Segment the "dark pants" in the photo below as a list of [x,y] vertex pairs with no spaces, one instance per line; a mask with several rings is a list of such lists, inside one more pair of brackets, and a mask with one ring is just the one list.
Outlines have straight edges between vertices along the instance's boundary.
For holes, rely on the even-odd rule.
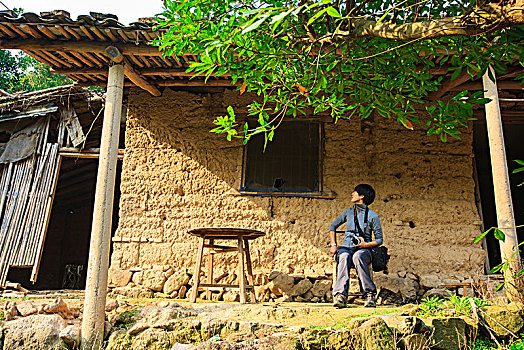
[[333,288],[333,295],[342,294],[347,297],[349,284],[349,271],[351,267],[355,267],[359,279],[359,283],[361,291],[364,295],[371,293],[376,294],[376,287],[371,277],[371,273],[369,267],[372,257],[369,249],[357,249],[353,248],[339,247],[338,252],[337,280]]

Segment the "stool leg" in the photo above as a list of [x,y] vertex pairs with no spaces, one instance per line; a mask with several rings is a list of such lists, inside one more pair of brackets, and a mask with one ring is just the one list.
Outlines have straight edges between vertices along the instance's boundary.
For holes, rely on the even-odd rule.
[[200,281],[200,272],[202,263],[204,244],[205,239],[200,237],[200,241],[197,254],[195,268],[194,272],[193,279],[194,280],[190,300],[191,303],[195,303],[197,298],[199,285]]
[[254,291],[254,280],[252,268],[252,264],[251,260],[250,255],[249,243],[247,239],[244,239],[245,253],[246,256],[247,274],[248,285],[253,287],[249,289],[249,294],[250,292],[252,302],[256,302],[256,297]]
[[239,236],[238,239],[238,248],[239,270],[239,274],[238,279],[239,277],[240,298],[240,302],[241,304],[245,304],[247,299],[246,296],[245,274],[244,257],[243,240],[241,236]]
[[[208,264],[207,279],[207,283],[210,284],[214,283],[213,278],[213,272],[214,256],[214,252],[213,248],[214,240],[210,238],[209,242],[211,247],[208,256]],[[211,295],[212,293],[208,286],[206,293],[206,300],[209,301],[211,300]]]

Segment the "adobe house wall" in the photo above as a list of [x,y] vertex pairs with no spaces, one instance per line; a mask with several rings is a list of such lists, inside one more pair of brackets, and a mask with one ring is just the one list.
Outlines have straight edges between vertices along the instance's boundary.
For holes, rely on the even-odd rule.
[[[207,226],[247,227],[264,231],[268,234],[252,243],[252,256],[255,272],[279,271],[310,274],[331,271],[327,230],[332,220],[350,205],[349,196],[356,184],[363,182],[372,184],[377,192],[377,199],[371,208],[380,215],[385,233],[385,243],[391,252],[390,273],[437,274],[446,278],[464,279],[483,272],[485,253],[479,244],[473,244],[472,240],[480,231],[480,221],[475,203],[472,161],[472,129],[462,134],[462,141],[451,141],[445,144],[419,130],[411,131],[394,122],[383,119],[340,121],[336,124],[325,124],[324,188],[337,194],[335,199],[256,197],[239,195],[242,166],[242,141],[227,142],[224,137],[209,132],[214,118],[210,111],[230,105],[245,106],[250,100],[236,91],[229,91],[219,94],[199,94],[166,90],[159,99],[135,89],[128,95],[128,113],[126,133],[126,150],[123,162],[119,227],[113,240],[112,266],[127,269],[136,267],[147,268],[157,265],[170,265],[176,269],[193,267],[198,241],[186,233],[188,229]],[[217,264],[231,269],[237,264],[235,255],[223,254],[217,260]]]

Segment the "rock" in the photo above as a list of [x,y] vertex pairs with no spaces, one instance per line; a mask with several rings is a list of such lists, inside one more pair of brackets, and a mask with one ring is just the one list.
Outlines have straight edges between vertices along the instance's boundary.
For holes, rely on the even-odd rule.
[[255,290],[256,300],[260,302],[263,301],[265,301],[266,298],[269,299],[269,288],[266,286],[255,286]]
[[273,282],[275,281],[270,281],[266,286],[270,292],[271,293],[278,297],[282,296],[285,293]]
[[147,328],[168,328],[178,321],[177,319],[196,315],[194,311],[185,309],[180,307],[176,307],[162,308],[154,306],[145,306],[136,317],[139,320],[128,330],[128,334],[131,335],[138,333]]
[[236,302],[240,301],[240,296],[237,292],[231,291],[227,291],[229,292],[224,293],[223,298],[224,301],[231,302]]
[[383,319],[379,317],[374,317],[361,324],[355,331],[355,339],[361,348],[368,350],[389,350],[387,349],[395,350],[396,348],[395,339],[393,334]]
[[166,278],[162,270],[147,270],[141,272],[142,286],[151,290],[158,292],[163,290],[164,284],[166,282]]
[[444,299],[449,297],[452,295],[450,291],[446,289],[442,288],[432,288],[424,293],[422,297],[423,298],[431,298],[436,296],[437,297]]
[[193,350],[197,348],[194,345],[190,344],[183,344],[176,342],[171,349],[172,350]]
[[60,331],[59,336],[66,345],[73,348],[77,347],[80,343],[80,334],[81,336],[80,330],[81,329],[76,326],[72,325],[69,325]]
[[39,311],[38,310],[32,302],[28,301],[24,301],[17,304],[16,303],[16,308],[21,316],[25,317],[26,316],[37,313]]
[[437,318],[432,318],[424,319],[425,324],[432,328],[432,349],[447,350],[457,350],[461,349],[464,343],[466,323],[462,318],[452,318],[439,317]]
[[304,294],[310,290],[312,288],[313,284],[306,278],[305,278],[301,280],[295,285],[294,285],[289,294],[291,296],[300,296]]
[[138,350],[169,350],[172,348],[171,339],[169,335],[165,330],[154,328],[149,328],[134,337],[132,341],[132,347],[129,349]]
[[104,324],[104,340],[106,340],[110,334],[113,329],[113,328],[110,322],[109,321],[105,321]]
[[161,308],[176,308],[180,306],[180,305],[173,301],[160,301],[155,305]]
[[16,303],[13,301],[8,301],[4,306],[4,317],[6,321],[8,321],[13,320],[18,314],[19,316],[18,311],[16,307]]
[[374,281],[376,285],[390,290],[401,295],[405,300],[416,300],[417,298],[418,283],[410,279],[397,277],[390,277],[390,276],[375,274]]
[[181,271],[177,273],[175,273],[168,278],[163,287],[163,289],[164,293],[169,294],[179,290],[182,286],[188,283],[190,279],[190,276],[185,273],[185,271]]
[[131,280],[133,273],[129,271],[125,270],[119,268],[111,267],[108,272],[108,285],[111,287],[122,287],[127,285]]
[[294,287],[294,278],[285,274],[280,274],[271,281],[275,286],[279,288],[282,292],[288,295],[291,295],[293,287]]
[[275,302],[279,303],[286,302],[291,302],[293,301],[292,297],[288,295],[285,295],[281,297],[276,299]]
[[[490,306],[486,308],[486,312],[490,317],[483,316],[485,320],[498,336],[504,337],[508,335],[512,332],[514,334],[518,334],[520,330],[524,327],[524,321],[522,317],[519,312],[518,308],[513,305],[512,305],[502,307],[500,306]],[[503,325],[507,330],[500,326],[497,322]],[[493,320],[494,318],[496,322]]]
[[175,270],[173,268],[169,267],[168,269],[164,271],[164,275],[167,279],[172,276],[175,272]]
[[420,287],[426,289],[438,288],[441,284],[441,281],[439,277],[433,274],[428,274],[430,275],[421,275],[420,278]]
[[276,278],[277,277],[283,273],[279,271],[273,271],[269,274],[268,278],[270,281]]
[[[310,291],[307,292],[301,296],[304,300],[306,302],[311,302],[314,297],[310,289]],[[315,297],[315,298],[319,299],[316,297]]]
[[31,315],[17,320],[11,321],[5,323],[3,332],[4,338],[3,350],[35,349],[58,350],[62,350],[64,345],[59,335],[62,330],[66,327],[66,323],[60,315]]
[[50,314],[57,313],[61,315],[62,317],[66,318],[71,315],[71,313],[67,305],[62,299],[61,297],[57,297],[54,302],[45,306],[44,308],[44,312]]
[[105,310],[106,312],[110,312],[117,309],[119,306],[119,304],[117,300],[115,299],[109,299],[106,301]]
[[410,334],[405,336],[400,339],[400,343],[402,344],[404,349],[429,349],[431,345],[431,340],[429,336],[425,334]]
[[141,285],[143,282],[143,274],[144,270],[142,270],[135,272],[132,276],[132,282],[136,284],[137,285]]
[[188,287],[185,285],[181,287],[178,292],[178,298],[183,299],[187,297]]
[[332,282],[331,280],[316,280],[311,289],[311,293],[316,297],[321,297],[323,296],[331,290]]
[[420,318],[412,316],[403,316],[396,314],[389,314],[387,315],[381,315],[380,318],[382,318],[390,329],[398,334],[406,335],[410,334],[417,333],[428,330],[423,323]]
[[115,288],[113,289],[113,293],[119,294],[131,298],[152,298],[154,294],[151,290],[141,287],[131,287],[125,286],[127,287],[121,287]]

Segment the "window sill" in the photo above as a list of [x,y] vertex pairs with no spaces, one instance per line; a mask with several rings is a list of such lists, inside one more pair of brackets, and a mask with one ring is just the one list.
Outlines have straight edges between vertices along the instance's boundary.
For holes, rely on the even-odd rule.
[[323,199],[336,199],[336,194],[332,192],[330,193],[318,193],[320,192],[314,193],[278,193],[274,192],[270,193],[258,192],[254,192],[240,191],[235,194],[241,196],[245,196],[268,197],[277,197],[300,198]]

